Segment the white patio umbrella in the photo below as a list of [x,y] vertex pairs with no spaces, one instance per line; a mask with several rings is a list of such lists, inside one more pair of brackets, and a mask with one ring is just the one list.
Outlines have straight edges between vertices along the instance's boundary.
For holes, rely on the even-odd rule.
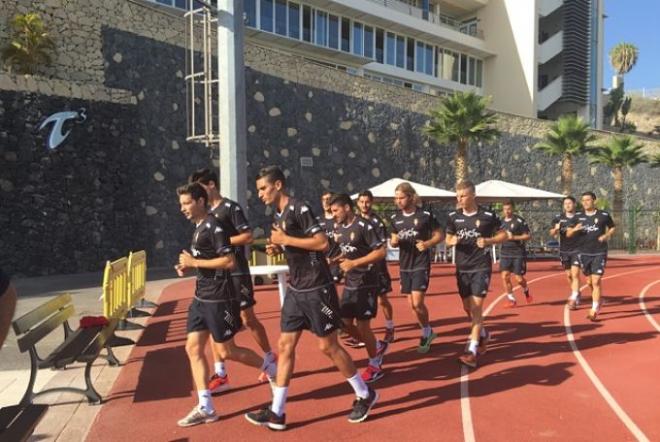
[[489,180],[476,185],[476,192],[478,203],[487,202],[501,202],[510,199],[518,202],[523,201],[557,199],[563,198],[562,194],[547,191],[540,189],[525,186],[498,180]]
[[[422,199],[425,202],[452,201],[455,199],[455,193],[450,191],[398,178],[393,178],[368,189],[374,194],[374,201],[379,202],[392,202],[395,193],[395,189],[400,183],[407,182],[411,184],[417,193]],[[352,199],[358,199],[358,193],[356,193],[351,196]]]

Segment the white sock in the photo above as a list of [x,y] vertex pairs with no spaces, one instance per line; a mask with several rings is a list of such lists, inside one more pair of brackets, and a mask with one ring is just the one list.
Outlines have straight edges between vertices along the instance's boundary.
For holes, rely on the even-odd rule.
[[355,392],[356,396],[360,398],[365,399],[369,397],[369,392],[368,388],[366,384],[357,372],[353,377],[347,379],[347,380]]
[[597,311],[599,308],[599,302],[597,302],[593,301],[592,304],[592,310]]
[[215,372],[218,376],[223,377],[227,376],[226,375],[225,367],[224,362],[215,362],[214,364]]
[[516,300],[513,294],[512,293],[508,293],[507,296],[507,298],[511,301],[515,302]]
[[271,411],[277,415],[282,416],[285,412],[286,401],[288,392],[288,387],[273,387],[273,399],[271,407]]
[[387,329],[392,329],[394,328],[394,324],[393,320],[385,320],[385,325]]
[[214,412],[214,408],[211,395],[210,390],[199,390],[198,393],[199,407],[204,409],[208,413]]
[[376,367],[380,367],[381,363],[381,359],[380,357],[377,357],[373,358],[369,358],[369,365]]
[[482,325],[480,332],[480,336],[484,338],[488,335],[486,328],[483,326]]
[[432,333],[432,330],[431,326],[427,325],[427,326],[422,327],[422,335],[424,338],[428,338]]
[[480,342],[474,340],[470,340],[468,348],[468,351],[471,352],[476,355],[477,354],[477,350],[478,344]]
[[572,292],[570,298],[572,300],[576,300],[579,296],[579,292]]

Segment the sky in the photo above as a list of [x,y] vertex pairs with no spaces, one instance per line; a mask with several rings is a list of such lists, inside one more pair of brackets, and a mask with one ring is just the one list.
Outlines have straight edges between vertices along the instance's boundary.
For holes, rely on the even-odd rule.
[[637,46],[639,53],[637,63],[624,79],[626,91],[635,90],[646,88],[660,89],[660,0],[605,0],[605,11],[606,17],[604,27],[605,36],[604,49],[604,72],[603,87],[610,88],[614,72],[609,62],[609,50],[619,42],[628,42]]

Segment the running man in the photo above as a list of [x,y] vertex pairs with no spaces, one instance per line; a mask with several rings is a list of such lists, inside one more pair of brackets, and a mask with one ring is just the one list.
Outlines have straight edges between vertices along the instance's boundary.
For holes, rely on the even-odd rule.
[[552,227],[550,230],[550,235],[559,238],[559,247],[560,261],[568,280],[571,292],[567,302],[569,309],[575,310],[580,303],[579,280],[580,263],[579,256],[579,248],[580,236],[576,235],[570,238],[567,235],[567,229],[574,226],[576,222],[576,201],[574,197],[570,196],[565,196],[562,203],[564,211],[556,216],[552,221]]
[[391,245],[399,248],[400,275],[401,293],[408,295],[408,300],[422,329],[422,333],[417,350],[420,353],[427,353],[430,349],[432,341],[437,337],[430,326],[428,310],[424,302],[425,293],[429,286],[431,253],[435,246],[443,240],[443,233],[438,222],[431,212],[419,208],[420,199],[413,187],[407,182],[402,182],[395,189],[395,204],[399,210],[391,218]]
[[591,289],[592,299],[592,306],[587,318],[595,322],[599,313],[601,305],[602,284],[601,279],[604,274],[607,260],[608,245],[607,243],[615,231],[615,226],[611,217],[608,213],[595,208],[596,196],[593,192],[584,192],[581,197],[581,201],[583,208],[583,213],[576,214],[575,225],[567,229],[567,237],[572,238],[576,236],[580,239],[579,252],[580,265],[583,273],[587,278],[587,282]]
[[361,378],[367,383],[375,382],[384,375],[382,368],[382,358],[389,344],[382,341],[377,341],[371,329],[370,323],[377,313],[378,280],[379,274],[376,264],[384,259],[386,253],[385,239],[369,221],[354,214],[353,200],[346,194],[336,194],[329,203],[336,222],[335,237],[340,253],[334,260],[345,274],[345,286],[340,305],[340,314],[344,322],[344,328],[355,339],[365,344],[369,359],[368,365]]
[[[207,169],[201,169],[192,174],[188,182],[198,182],[207,191],[209,211],[224,229],[234,253],[236,267],[231,273],[231,283],[233,287],[233,292],[238,298],[240,305],[240,314],[243,325],[250,331],[255,341],[264,353],[264,364],[274,361],[275,356],[271,349],[265,328],[256,316],[253,308],[256,303],[248,262],[245,255],[245,247],[253,242],[252,231],[240,205],[220,194],[217,174]],[[224,361],[215,350],[215,346],[211,346],[214,363],[214,373],[209,382],[209,388],[212,394],[217,394],[229,388],[229,378],[226,372]],[[260,380],[265,381],[265,375],[261,374]]]
[[449,214],[448,218],[446,243],[447,247],[455,246],[456,275],[458,290],[465,311],[471,321],[471,330],[466,351],[458,358],[460,363],[472,368],[477,368],[477,356],[486,352],[490,336],[483,324],[483,303],[488,291],[492,270],[492,260],[490,250],[490,245],[504,242],[508,237],[507,233],[501,228],[501,223],[496,213],[487,210],[477,205],[474,184],[469,181],[461,181],[456,188],[456,195],[459,209]]
[[503,203],[502,210],[503,219],[502,222],[502,229],[507,233],[507,240],[502,244],[501,249],[499,266],[503,283],[507,293],[508,308],[516,307],[517,302],[513,292],[513,286],[511,280],[511,274],[515,275],[515,281],[522,287],[527,305],[533,301],[524,275],[526,274],[526,249],[525,242],[530,240],[531,236],[529,228],[525,220],[521,217],[514,214],[514,202],[510,200]]
[[[392,291],[391,278],[388,270],[386,258],[376,264],[379,275],[379,280],[378,301],[379,307],[382,311],[385,318],[385,332],[383,341],[391,344],[394,340],[394,333],[393,310],[387,295]],[[367,219],[376,230],[381,237],[388,238],[387,228],[382,220],[377,214],[372,211],[373,195],[371,191],[366,190],[359,193],[357,204],[361,217]]]
[[194,298],[188,310],[186,351],[190,362],[193,380],[198,394],[199,403],[187,416],[177,422],[179,426],[184,427],[217,421],[219,417],[215,412],[208,384],[208,364],[205,351],[210,336],[215,350],[223,360],[230,359],[266,371],[272,380],[276,374],[276,364],[271,361],[266,364],[254,351],[235,345],[233,337],[241,328],[240,305],[234,293],[230,278],[230,272],[235,266],[235,257],[226,232],[214,216],[208,213],[207,193],[199,183],[191,183],[177,189],[181,211],[195,226],[190,253],[184,250],[179,257],[179,263],[174,267],[181,278],[187,270],[197,269],[197,277]]
[[285,407],[289,384],[294,368],[295,350],[303,330],[308,329],[317,336],[320,350],[329,357],[357,394],[348,418],[351,423],[362,422],[367,418],[370,410],[378,399],[378,394],[366,384],[358,373],[351,358],[338,341],[336,331],[342,324],[336,292],[324,253],[328,248],[328,239],[316,220],[309,205],[288,195],[286,188],[286,179],[281,169],[274,165],[261,169],[255,181],[260,200],[276,210],[267,252],[271,254],[285,252],[290,273],[290,279],[281,313],[281,333],[279,341],[278,375],[271,406],[245,415],[246,419],[256,425],[266,426],[273,430],[286,430]]

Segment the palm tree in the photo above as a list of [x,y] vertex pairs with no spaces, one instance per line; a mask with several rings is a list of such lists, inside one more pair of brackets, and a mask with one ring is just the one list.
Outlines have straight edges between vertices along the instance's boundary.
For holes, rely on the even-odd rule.
[[590,132],[589,125],[576,115],[570,114],[562,116],[555,122],[550,127],[543,140],[538,143],[533,147],[553,156],[561,156],[562,160],[561,171],[561,187],[563,195],[568,195],[572,193],[573,170],[573,159],[578,156],[586,153],[589,147],[589,143],[593,142],[596,138],[594,134]]
[[639,52],[637,47],[630,43],[623,42],[614,46],[609,53],[610,63],[616,72],[621,84],[623,76],[631,70],[637,62]]
[[637,141],[635,137],[629,135],[613,136],[605,146],[600,146],[590,149],[589,154],[591,158],[591,164],[603,164],[611,168],[614,181],[614,191],[612,207],[616,225],[620,223],[623,210],[624,167],[633,167],[649,160],[643,152],[644,144]]
[[55,49],[55,45],[38,14],[34,13],[17,14],[10,22],[10,26],[12,30],[9,44],[2,48],[1,52],[1,56],[7,69],[11,71],[13,70],[20,74],[34,74],[40,65],[49,65],[52,61],[52,55]]
[[454,158],[455,164],[455,184],[468,179],[468,148],[471,142],[492,142],[499,136],[499,132],[495,126],[497,119],[496,114],[486,109],[490,99],[478,95],[473,92],[457,92],[443,99],[438,109],[431,111],[431,122],[424,128],[424,132],[441,144],[456,144],[456,150]]

